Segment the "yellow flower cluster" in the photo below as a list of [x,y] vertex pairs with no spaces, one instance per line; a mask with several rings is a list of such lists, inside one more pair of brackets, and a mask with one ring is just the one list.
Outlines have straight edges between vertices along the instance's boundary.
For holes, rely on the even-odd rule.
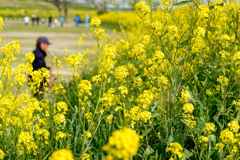
[[219,76],[219,78],[217,78],[217,81],[221,84],[222,82],[224,86],[227,86],[229,81],[229,79],[227,77],[223,76]]
[[186,122],[189,127],[192,128],[196,125],[196,121],[192,120],[194,119],[194,116],[190,115],[193,113],[194,107],[191,103],[185,103],[182,108],[184,111],[183,115],[184,117],[185,119],[186,117]]
[[230,53],[223,50],[219,52],[219,53],[223,59],[228,59],[230,57]]
[[90,91],[92,87],[92,83],[91,85],[90,81],[86,80],[81,80],[77,87],[78,89],[78,91],[79,101],[81,105],[84,105],[87,100],[88,100],[88,96],[91,96],[92,94]]
[[111,124],[110,123],[112,122],[113,116],[114,115],[111,115],[107,116],[107,120],[106,118],[107,123]]
[[119,86],[118,89],[123,97],[126,97],[124,96],[128,94],[128,90],[127,87],[123,86]]
[[69,56],[66,60],[66,62],[68,66],[72,66],[74,68],[72,69],[77,69],[82,63],[83,59],[83,55],[80,53],[76,53],[78,54],[74,53],[70,55]]
[[138,70],[131,64],[128,64],[126,65],[119,66],[115,69],[114,74],[115,78],[120,82],[124,83],[131,80],[135,77],[136,74],[138,74]]
[[91,112],[87,112],[86,114],[85,112],[85,118],[86,118],[88,123],[90,123],[92,119],[92,115],[93,116]]
[[58,150],[52,153],[49,159],[52,160],[74,160],[73,156],[71,151],[65,149],[61,149],[59,150]]
[[25,60],[30,63],[32,63],[35,59],[35,57],[33,53],[31,52],[25,54],[25,58],[22,60]]
[[235,133],[238,132],[238,131],[240,127],[239,128],[239,123],[236,121],[232,121],[228,123],[228,125],[231,131]]
[[148,123],[146,122],[152,118],[152,116],[151,112],[147,111],[144,111],[140,113],[141,120],[145,122],[146,123]]
[[39,92],[39,89],[41,85],[46,86],[47,86],[47,81],[50,76],[49,71],[49,70],[45,68],[41,68],[40,70],[35,70],[29,74],[32,76],[32,77],[29,82],[28,84],[30,85],[30,89],[35,93],[37,93],[37,92],[41,93],[41,91]]
[[240,100],[233,100],[233,105],[240,106]]
[[92,82],[94,82],[98,83],[102,80],[100,75],[96,75],[92,77]]
[[204,137],[206,136],[200,136],[199,139],[200,144],[201,143],[206,143],[204,144],[208,143],[209,137],[208,136]]
[[82,160],[90,160],[90,158],[89,154],[85,153],[84,154],[82,158]]
[[153,93],[149,90],[144,90],[142,94],[140,94],[137,98],[138,105],[143,108],[147,107],[151,104],[154,97],[153,98]]
[[109,139],[108,144],[103,147],[103,151],[104,150],[108,152],[110,157],[107,158],[110,158],[115,159],[112,157],[115,157],[119,159],[129,160],[131,155],[135,156],[137,152],[139,144],[139,139],[137,134],[133,130],[126,128],[121,129],[123,130],[118,130],[113,132],[111,137],[109,137]]
[[235,54],[234,52],[233,61],[240,60],[240,51],[237,51]]
[[[5,154],[1,149],[0,152],[0,159],[3,159]],[[0,25],[1,27],[1,23]],[[0,21],[1,21],[1,20],[0,19]]]
[[101,39],[102,41],[102,37],[106,36],[105,35],[105,30],[101,28],[95,28],[95,30],[93,32],[96,36],[97,37]]
[[220,134],[220,138],[221,138],[223,143],[227,143],[230,142],[231,144],[232,140],[233,142],[234,136],[233,132],[228,129],[223,130]]
[[108,45],[105,45],[101,54],[98,58],[99,66],[99,73],[112,73],[112,71],[116,62],[114,61],[116,52],[116,48],[115,46],[111,44],[106,44]]
[[68,107],[66,103],[61,101],[56,104],[57,106],[58,112],[63,112],[61,113],[66,114],[66,111],[68,111]]
[[99,18],[95,17],[94,17],[92,18],[91,19],[90,24],[94,26],[99,27],[101,24],[101,20]]
[[[29,132],[21,132],[21,133],[18,137],[19,147],[21,143],[26,146],[28,154],[29,153],[33,153],[35,156],[38,148],[39,147],[35,144],[33,136],[33,133]],[[23,151],[22,149],[24,148],[22,146],[21,149],[20,153],[24,152]]]
[[61,126],[63,126],[61,125],[66,123],[66,120],[64,114],[60,113],[56,113],[58,114],[55,114],[53,118],[54,118],[54,122],[58,125]]
[[66,133],[62,132],[63,131],[58,131],[56,134],[56,135],[55,139],[58,140],[63,138],[66,137]]
[[85,131],[85,136],[86,134],[87,139],[92,137],[92,136],[91,132],[87,131]]
[[108,109],[117,103],[118,99],[116,95],[114,94],[115,92],[116,91],[112,88],[111,88],[106,92],[108,93],[104,93],[102,98],[100,98],[100,102],[101,100],[105,109]]
[[215,145],[215,149],[218,150],[223,150],[224,146],[224,144],[222,143],[218,143]]
[[143,86],[142,85],[142,78],[139,78],[133,81],[135,83],[133,85],[137,87]]
[[129,42],[125,41],[124,39],[120,39],[120,41],[116,43],[116,48],[119,55],[120,53],[120,55],[125,53],[126,55],[125,51],[129,49]]
[[145,54],[145,48],[144,50],[145,46],[143,44],[139,43],[135,45],[134,45],[132,50],[129,52],[128,51],[129,57],[133,57],[140,60],[144,60],[145,56],[144,52]]
[[87,80],[81,80],[81,81],[78,85],[78,90],[79,88],[78,94],[80,98],[82,96],[84,92],[88,94],[86,95],[90,95],[89,96],[93,94],[90,92],[90,91],[92,87],[92,84]]
[[193,113],[194,107],[191,103],[185,103],[182,108],[183,109],[185,114],[189,114]]
[[150,11],[150,7],[146,4],[147,3],[143,1],[139,1],[138,4],[137,2],[135,6],[136,10],[137,10],[141,12],[143,14],[149,13]]
[[181,97],[179,97],[180,101],[187,102],[188,102],[191,96],[187,90],[183,89],[181,93]]
[[203,131],[205,134],[210,134],[215,131],[215,125],[212,123],[206,123],[204,128]]
[[[2,30],[3,20],[1,16],[0,19],[0,32]],[[0,38],[0,42],[1,44],[1,40]]]
[[134,126],[136,123],[137,122],[140,120],[141,108],[137,106],[133,106],[126,114],[126,117],[130,119],[131,121],[131,127],[134,128]]
[[170,152],[174,155],[172,156],[176,155],[181,159],[182,158],[186,155],[180,152],[180,151],[184,150],[183,149],[181,145],[177,142],[172,142],[174,143],[170,143],[168,149],[167,147],[167,152],[171,151]]

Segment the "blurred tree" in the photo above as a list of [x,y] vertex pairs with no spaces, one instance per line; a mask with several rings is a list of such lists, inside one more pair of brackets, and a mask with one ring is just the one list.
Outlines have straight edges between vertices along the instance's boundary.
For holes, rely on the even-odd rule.
[[49,2],[53,4],[57,7],[57,8],[59,12],[59,15],[62,15],[62,11],[64,11],[65,22],[67,20],[67,16],[69,5],[75,1],[76,0],[42,0],[45,1]]
[[90,2],[94,5],[94,6],[98,13],[98,14],[102,14],[107,12],[108,10],[107,6],[109,2],[109,0],[86,0]]

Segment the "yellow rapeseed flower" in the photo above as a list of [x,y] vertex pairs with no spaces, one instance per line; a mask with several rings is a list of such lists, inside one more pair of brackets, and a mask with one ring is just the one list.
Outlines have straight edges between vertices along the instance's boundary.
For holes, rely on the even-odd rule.
[[109,140],[108,144],[103,147],[103,150],[107,151],[112,155],[120,159],[129,160],[131,155],[135,156],[137,152],[139,144],[139,138],[137,134],[132,130],[128,128],[124,128],[121,130],[114,131],[112,135],[109,139]]
[[0,159],[3,159],[5,154],[4,154],[3,150],[0,150]]
[[240,128],[238,122],[236,121],[232,121],[228,123],[228,126],[231,128],[229,129],[235,133],[238,132],[239,128]]
[[113,115],[108,115],[110,116],[107,116],[106,120],[108,124],[109,122],[109,125],[112,121]]
[[221,130],[220,137],[221,138],[223,143],[227,143],[230,142],[231,143],[233,141],[234,137],[234,135],[232,131],[229,131],[229,129],[226,129],[222,131]]
[[211,132],[215,131],[215,125],[212,123],[206,123],[204,129],[203,130],[205,134],[211,134]]
[[183,149],[181,145],[177,142],[172,142],[174,143],[170,143],[169,147],[167,148],[167,152],[169,152],[169,150],[172,154],[176,154],[180,159],[184,157],[185,154],[181,153],[180,151],[184,150]]
[[49,159],[52,160],[74,160],[73,156],[71,151],[65,149],[61,149],[52,153]]
[[95,17],[91,18],[90,24],[93,26],[99,27],[101,25],[101,21],[98,17]]

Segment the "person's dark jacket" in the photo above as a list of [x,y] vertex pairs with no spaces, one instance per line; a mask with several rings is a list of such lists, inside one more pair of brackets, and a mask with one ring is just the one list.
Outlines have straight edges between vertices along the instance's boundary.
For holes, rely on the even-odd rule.
[[42,68],[46,68],[46,64],[44,59],[46,55],[46,54],[38,45],[37,47],[33,52],[35,56],[35,59],[32,64],[33,66],[33,70],[37,70]]
[[[38,70],[42,68],[47,68],[46,65],[44,58],[47,55],[46,52],[45,52],[37,45],[36,49],[33,51],[33,53],[35,57],[35,58],[32,64],[33,68],[33,70]],[[32,79],[32,77],[30,74],[29,77],[30,79],[28,80]],[[44,79],[43,82],[44,84],[46,81],[46,79]],[[41,84],[41,88],[43,86],[42,82]]]
[[52,21],[52,17],[50,15],[49,19],[49,23],[53,22]]

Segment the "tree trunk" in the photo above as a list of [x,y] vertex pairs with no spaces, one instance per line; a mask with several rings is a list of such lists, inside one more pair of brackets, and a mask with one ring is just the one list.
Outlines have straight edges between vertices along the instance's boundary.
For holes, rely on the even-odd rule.
[[103,6],[104,4],[104,9],[103,13],[106,13],[107,11],[107,1],[106,0],[102,3],[104,3]]
[[59,16],[63,15],[62,14],[62,8],[59,6],[57,6],[59,12]]
[[65,18],[64,19],[66,23],[67,20],[68,12],[68,8],[66,8],[68,7],[64,8],[64,16]]

